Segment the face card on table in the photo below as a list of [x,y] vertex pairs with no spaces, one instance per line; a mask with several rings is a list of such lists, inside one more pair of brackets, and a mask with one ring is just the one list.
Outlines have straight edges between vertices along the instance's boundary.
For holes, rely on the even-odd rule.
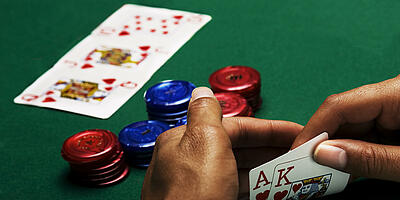
[[[315,146],[328,138],[328,133],[323,133],[308,142],[289,152],[267,163],[253,169],[249,172],[250,190],[250,199],[275,199],[273,200],[303,198],[304,200],[307,196],[319,196],[331,194],[339,192],[343,190],[347,184],[349,174],[324,166],[320,165],[313,160],[312,156]],[[318,186],[318,191],[315,190]]]
[[93,73],[82,73],[76,70],[68,70],[67,68],[57,67],[48,71],[38,79],[21,94],[14,99],[14,103],[18,103],[63,110],[76,113],[101,118],[108,118],[134,94],[145,82],[140,75],[135,76],[133,75],[127,76],[115,75],[112,71],[104,70],[98,70]]
[[118,72],[125,73],[129,71],[133,71],[145,68],[146,63],[150,60],[158,60],[169,53],[163,47],[137,41],[113,40],[102,38],[91,37],[89,36],[83,40],[63,57],[60,62],[71,68],[77,68],[85,71],[89,71],[97,68],[101,68],[115,70],[116,74]]

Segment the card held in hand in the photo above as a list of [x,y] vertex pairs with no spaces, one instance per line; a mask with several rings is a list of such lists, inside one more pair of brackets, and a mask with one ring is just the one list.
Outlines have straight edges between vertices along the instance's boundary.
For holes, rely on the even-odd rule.
[[332,168],[318,164],[313,159],[313,152],[316,146],[321,142],[328,139],[328,135],[326,132],[319,135],[293,150],[271,161],[253,169],[249,172],[250,200],[281,200],[285,199],[290,200],[300,200],[320,197],[323,196],[340,192],[345,188],[348,182],[350,175]]

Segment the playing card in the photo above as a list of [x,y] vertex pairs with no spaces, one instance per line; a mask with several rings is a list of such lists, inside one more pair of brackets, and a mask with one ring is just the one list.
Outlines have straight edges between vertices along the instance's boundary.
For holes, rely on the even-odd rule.
[[175,10],[160,8],[155,8],[130,4],[126,4],[114,13],[101,24],[93,31],[93,35],[101,37],[123,38],[129,40],[133,40],[149,42],[153,44],[162,44],[169,50],[174,51],[178,49],[198,31],[203,26],[209,21],[211,20],[211,16]]
[[185,35],[192,35],[200,28],[210,20],[211,20],[211,16],[188,12],[161,8],[157,8],[130,4],[126,4],[114,13],[101,24],[92,32],[96,35],[105,36],[114,36],[128,38],[133,38],[142,36],[155,37],[164,39],[173,37],[176,34],[179,34],[174,37],[181,37]]
[[[62,110],[105,119],[109,117],[133,95],[144,83],[143,79],[139,76],[131,77],[116,75],[109,71],[105,70],[97,70],[96,73],[81,73],[77,70],[70,70],[68,74],[64,73],[66,68],[59,67],[51,69],[44,74],[23,92],[13,100],[16,103],[25,104]],[[66,65],[63,62],[58,65]]]
[[[209,16],[186,12],[132,5],[124,5],[97,28],[87,37],[80,42],[65,55],[50,69],[14,99],[15,103],[58,109],[104,119],[109,117],[145,84],[158,69],[197,31],[211,19]],[[108,30],[107,27],[115,27]]]
[[326,166],[320,165],[313,160],[313,152],[316,145],[329,138],[327,133],[323,133],[308,142],[289,152],[267,163],[253,169],[249,172],[250,190],[250,199],[255,199],[259,200],[270,199],[278,200],[285,199],[307,199],[313,197],[318,197],[335,193],[342,191],[346,186],[350,175]]
[[[83,40],[72,49],[64,56],[60,60],[67,67],[71,69],[79,69],[82,73],[94,71],[98,69],[103,70],[112,70],[115,74],[138,73],[142,73],[142,76],[149,77],[165,63],[173,54],[173,52],[169,51],[159,44],[151,44],[144,42],[136,41],[133,43],[127,43],[125,39],[111,38],[101,38],[90,36]],[[60,66],[56,64],[55,67]]]

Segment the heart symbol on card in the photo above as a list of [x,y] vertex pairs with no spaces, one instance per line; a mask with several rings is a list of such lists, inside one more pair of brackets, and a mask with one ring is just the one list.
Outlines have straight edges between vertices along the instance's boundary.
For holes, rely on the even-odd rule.
[[120,36],[126,36],[131,34],[127,31],[124,30],[120,32],[119,35]]
[[178,20],[182,19],[183,16],[181,15],[177,16],[174,16],[172,17]]
[[103,83],[104,82],[107,84],[112,84],[117,80],[113,78],[108,78],[110,79],[103,79]]
[[288,191],[286,190],[282,190],[284,191],[279,191],[274,194],[274,200],[282,200],[288,193]]
[[89,64],[85,64],[80,68],[83,69],[93,68],[93,65]]
[[113,89],[113,87],[105,87],[105,90],[109,91]]
[[26,94],[22,96],[21,99],[30,102],[28,101],[32,101],[39,98],[39,96],[38,95],[30,94]]
[[46,97],[42,102],[44,103],[51,102],[55,102],[56,100],[50,97]]
[[132,89],[137,87],[137,83],[134,83],[130,81],[126,81],[128,82],[121,83],[120,86],[123,87],[127,88]]
[[301,187],[302,185],[300,182],[299,184],[296,184],[293,186],[293,190],[295,194]]
[[50,95],[55,93],[52,91],[48,91],[47,90],[46,95]]
[[268,196],[269,196],[270,190],[264,190],[266,191],[257,194],[256,196],[256,200],[267,200]]
[[140,46],[139,48],[144,51],[146,51],[151,47],[149,46]]

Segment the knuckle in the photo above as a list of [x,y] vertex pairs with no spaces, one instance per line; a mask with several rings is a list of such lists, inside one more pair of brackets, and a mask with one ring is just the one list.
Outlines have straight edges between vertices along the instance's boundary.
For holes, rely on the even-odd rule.
[[216,103],[216,100],[212,98],[200,98],[190,103],[189,110],[188,114],[189,113],[190,115],[190,112],[195,112],[203,110],[206,108],[207,108]]
[[324,105],[324,106],[329,108],[330,107],[331,107],[339,105],[342,99],[342,95],[340,94],[333,94],[329,96],[325,99],[325,100],[322,105]]
[[363,166],[360,167],[361,171],[360,174],[368,176],[378,175],[382,173],[383,169],[383,166],[386,166],[386,162],[385,155],[387,152],[382,148],[376,148],[372,146],[368,145],[365,145],[361,150],[360,156],[361,162]]

